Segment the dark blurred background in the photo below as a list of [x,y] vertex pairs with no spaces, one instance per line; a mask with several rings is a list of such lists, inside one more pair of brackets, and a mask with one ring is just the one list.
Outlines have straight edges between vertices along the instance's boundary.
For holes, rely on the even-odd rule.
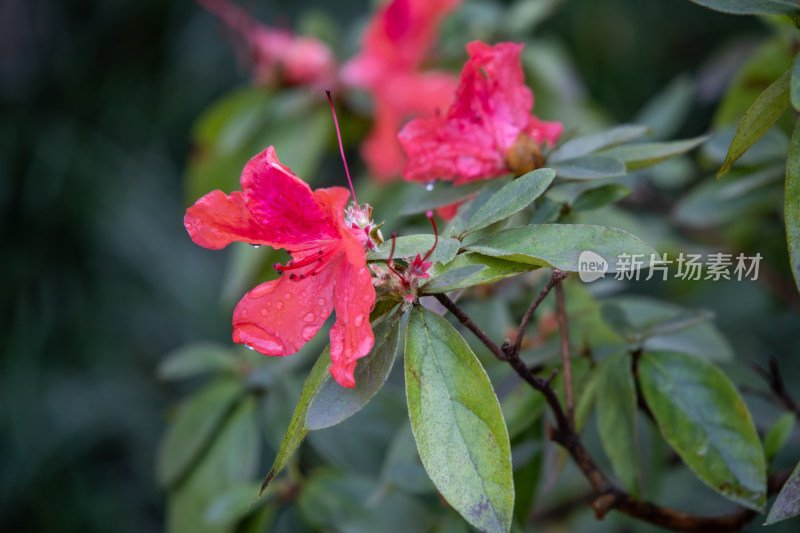
[[[219,305],[219,281],[227,254],[211,253],[192,244],[181,225],[184,211],[183,167],[191,151],[191,124],[215,98],[250,79],[247,67],[238,61],[216,20],[191,1],[4,0],[0,5],[0,343],[0,531],[127,532],[161,531],[164,526],[164,496],[154,480],[153,463],[167,405],[181,395],[180,389],[157,381],[154,368],[165,353],[187,342],[201,340],[229,341],[230,310]],[[759,37],[767,31],[753,18],[720,15],[679,0],[571,0],[536,32],[560,41],[570,56],[592,102],[614,122],[625,122],[679,73],[697,73],[731,35]],[[365,1],[323,2],[293,1],[248,3],[262,21],[292,21],[309,9],[323,10],[345,28],[368,15],[372,3]],[[678,134],[686,136],[708,130],[714,98],[694,101],[694,112]]]

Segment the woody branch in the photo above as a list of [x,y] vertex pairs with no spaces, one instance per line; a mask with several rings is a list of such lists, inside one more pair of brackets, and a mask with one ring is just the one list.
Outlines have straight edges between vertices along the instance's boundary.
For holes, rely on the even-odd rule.
[[[435,295],[438,301],[447,309],[489,349],[499,360],[507,362],[523,380],[543,395],[555,419],[555,427],[548,426],[549,438],[564,447],[576,463],[592,487],[593,499],[590,504],[598,519],[602,519],[612,509],[642,521],[675,531],[698,532],[723,532],[739,530],[746,525],[758,514],[753,510],[742,508],[728,515],[709,516],[692,514],[640,500],[612,483],[599,468],[582,443],[579,435],[575,432],[571,417],[571,410],[565,410],[551,385],[551,381],[555,374],[546,379],[536,376],[519,357],[520,335],[535,310],[552,288],[560,285],[568,274],[554,269],[550,279],[524,316],[514,344],[504,343],[502,347],[497,345],[466,313],[444,294]],[[559,324],[561,332],[562,354],[569,354],[568,339],[566,335],[567,319],[562,301],[558,306]],[[780,471],[773,474],[768,481],[769,493],[778,492],[788,478],[789,472]],[[571,382],[571,376],[566,375],[565,382]],[[570,371],[565,365],[565,374]]]

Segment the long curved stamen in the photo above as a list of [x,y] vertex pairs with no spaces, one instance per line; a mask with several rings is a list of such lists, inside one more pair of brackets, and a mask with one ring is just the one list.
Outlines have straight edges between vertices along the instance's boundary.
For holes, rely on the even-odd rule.
[[358,205],[352,182],[347,165],[343,149],[343,145],[337,118],[331,96],[331,91],[326,88],[326,94],[329,101],[337,134],[340,152],[348,180],[351,190],[354,203]]
[[429,210],[426,212],[426,216],[431,223],[434,231],[435,239],[433,246],[427,253],[424,257],[421,262],[423,262],[427,260],[435,249],[438,243],[438,232],[434,217],[433,212]]
[[392,232],[391,237],[392,241],[392,245],[389,256],[387,260],[387,266],[391,272],[395,274],[401,281],[404,286],[407,282],[404,276],[397,272],[393,267],[393,256],[395,251],[396,243],[396,239],[397,235],[396,232]]

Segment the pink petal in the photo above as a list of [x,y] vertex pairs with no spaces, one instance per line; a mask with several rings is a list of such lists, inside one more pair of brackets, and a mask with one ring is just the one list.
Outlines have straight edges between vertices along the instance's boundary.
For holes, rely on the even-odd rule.
[[[307,275],[317,264],[291,271],[297,276],[304,274],[305,278],[291,280],[289,272],[285,273],[278,279],[259,285],[247,293],[236,306],[233,317],[233,342],[245,344],[262,353],[274,356],[286,356],[296,352],[315,335],[332,311],[334,304],[333,299],[335,275],[344,260],[343,253],[314,276]],[[303,256],[295,256],[295,261],[301,261]]]
[[552,147],[557,142],[564,128],[562,123],[558,122],[551,122],[543,121],[534,116],[531,116],[526,132],[529,137],[540,144],[549,143]]
[[466,46],[470,57],[463,67],[455,100],[445,116],[414,120],[405,126],[398,137],[409,158],[402,174],[406,180],[426,182],[438,179],[451,180],[458,184],[499,176],[508,172],[504,156],[516,140],[519,133],[527,128],[533,103],[533,95],[524,83],[524,77],[519,60],[522,44],[502,43],[492,46],[476,41]]
[[351,388],[355,386],[354,372],[358,359],[367,355],[371,351],[374,339],[369,316],[374,306],[375,298],[375,290],[366,263],[356,265],[344,259],[337,270],[334,297],[336,312],[336,321],[330,332],[331,348],[331,364],[330,371],[335,380],[344,387]]
[[216,190],[199,199],[192,207],[188,209],[184,219],[184,224],[192,239],[196,244],[211,249],[220,249],[233,242],[240,241],[256,244],[274,245],[272,232],[260,224],[252,215],[245,205],[244,197],[241,192],[233,192],[230,196],[226,196],[222,191]]
[[307,184],[297,177],[290,169],[279,162],[275,154],[274,148],[271,146],[247,162],[241,177],[241,184],[247,206],[255,219],[267,228],[272,241],[286,245],[294,245],[317,241],[339,239],[338,231],[334,220]]

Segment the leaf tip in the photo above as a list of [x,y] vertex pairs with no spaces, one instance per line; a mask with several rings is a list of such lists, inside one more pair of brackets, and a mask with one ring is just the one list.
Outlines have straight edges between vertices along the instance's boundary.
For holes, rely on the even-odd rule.
[[260,498],[273,479],[276,477],[277,473],[274,469],[271,469],[265,478],[263,482],[259,491],[258,497]]

